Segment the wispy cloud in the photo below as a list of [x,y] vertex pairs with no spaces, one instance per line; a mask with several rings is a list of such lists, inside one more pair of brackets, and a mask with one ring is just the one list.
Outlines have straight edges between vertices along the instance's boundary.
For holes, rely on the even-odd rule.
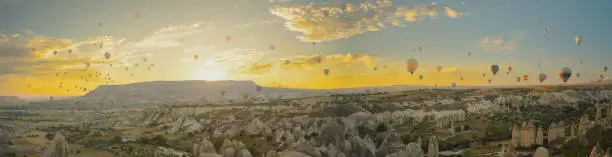
[[394,7],[391,0],[379,0],[375,1],[366,1],[343,4],[313,5],[315,4],[303,5],[278,6],[270,9],[271,13],[286,20],[285,27],[290,30],[302,33],[303,35],[296,38],[306,42],[315,42],[328,41],[346,38],[352,36],[386,28],[389,24],[397,26],[401,25],[406,22],[413,22],[430,18],[435,19],[442,11],[444,16],[455,18],[463,15],[463,13],[454,10],[448,7],[442,7],[434,5],[424,5],[413,8],[398,7]]
[[483,49],[490,52],[513,52],[516,50],[517,46],[517,41],[515,40],[510,40],[506,39],[503,35],[498,35],[500,36],[488,36],[484,37],[478,41],[479,46]]

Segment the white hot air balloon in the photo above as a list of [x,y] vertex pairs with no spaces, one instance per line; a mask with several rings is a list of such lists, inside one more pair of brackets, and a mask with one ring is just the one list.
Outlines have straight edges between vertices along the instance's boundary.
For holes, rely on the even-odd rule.
[[416,59],[412,58],[411,58],[409,59],[408,59],[406,63],[407,71],[410,72],[411,75],[413,75],[413,74],[416,70],[418,67],[418,63]]
[[575,39],[576,44],[579,46],[580,46],[583,39],[582,37],[578,36],[576,36]]

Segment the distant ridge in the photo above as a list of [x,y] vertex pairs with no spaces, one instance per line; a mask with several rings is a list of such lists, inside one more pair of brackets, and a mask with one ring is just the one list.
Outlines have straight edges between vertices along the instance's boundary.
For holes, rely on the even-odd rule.
[[20,99],[19,97],[15,96],[0,96],[0,106],[6,106],[21,105],[29,103],[25,101]]

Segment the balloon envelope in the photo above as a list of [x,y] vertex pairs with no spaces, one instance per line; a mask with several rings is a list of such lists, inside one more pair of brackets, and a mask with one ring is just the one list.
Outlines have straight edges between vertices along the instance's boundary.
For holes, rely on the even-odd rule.
[[437,66],[437,71],[440,72],[441,72],[442,68],[442,66]]
[[566,68],[559,69],[558,74],[560,78],[563,82],[564,83],[566,83],[568,81],[572,74],[572,72],[570,68],[564,67]]
[[547,79],[547,75],[544,73],[540,73],[538,77],[538,78],[540,82],[541,83]]
[[491,68],[491,71],[495,76],[499,70],[499,66],[497,65],[491,65],[490,70]]
[[329,71],[330,73],[329,69],[325,68],[323,71],[326,76],[329,75]]
[[418,67],[418,63],[416,59],[412,58],[411,58],[409,59],[408,59],[406,63],[407,71],[411,73],[411,75],[415,72]]

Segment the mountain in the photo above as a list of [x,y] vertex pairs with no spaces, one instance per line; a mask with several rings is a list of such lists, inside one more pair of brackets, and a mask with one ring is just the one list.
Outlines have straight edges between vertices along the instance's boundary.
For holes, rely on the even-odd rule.
[[[99,104],[124,105],[141,104],[145,105],[162,104],[196,103],[209,102],[217,103],[230,102],[239,102],[244,101],[245,95],[251,100],[256,97],[262,99],[294,98],[299,97],[317,96],[334,93],[342,94],[353,93],[362,93],[368,90],[373,91],[386,91],[391,92],[416,89],[431,88],[427,86],[418,86],[402,85],[379,87],[347,88],[345,89],[301,89],[262,87],[260,91],[256,90],[258,85],[251,81],[196,81],[163,81],[145,82],[121,85],[104,85],[97,88],[83,96],[70,100],[75,105],[84,104]],[[56,101],[56,103],[66,103],[61,101]]]
[[[375,92],[395,92],[409,90],[432,88],[431,86],[398,85],[388,86],[366,87],[356,88],[334,89],[301,89],[262,87],[260,91],[256,90],[258,85],[251,81],[198,81],[162,81],[144,82],[120,85],[102,85],[83,96],[64,101],[60,100],[52,102],[47,102],[47,104],[58,105],[64,104],[85,105],[152,105],[169,104],[204,103],[208,102],[215,103],[244,102],[246,95],[250,101],[267,100],[295,98],[300,97],[317,96],[329,94],[339,94],[362,93],[370,91]],[[458,86],[453,89],[503,88],[499,86]],[[450,85],[440,86],[436,87],[439,89],[451,89]],[[521,86],[516,86],[516,88],[521,88]]]
[[0,106],[9,106],[20,105],[27,104],[27,102],[23,100],[22,100],[15,96],[0,96]]

